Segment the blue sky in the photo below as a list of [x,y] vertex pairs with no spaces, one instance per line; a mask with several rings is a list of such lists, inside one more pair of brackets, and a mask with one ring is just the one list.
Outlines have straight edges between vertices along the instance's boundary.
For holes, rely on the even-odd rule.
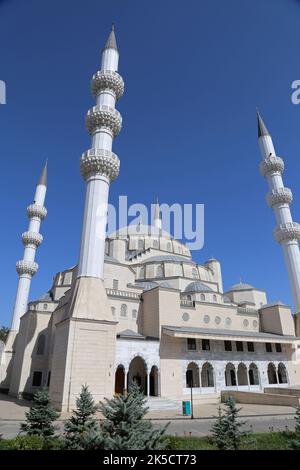
[[121,160],[121,174],[111,188],[110,201],[116,203],[119,195],[128,195],[129,203],[140,202],[151,204],[157,193],[161,202],[205,203],[205,246],[192,255],[200,264],[212,255],[221,260],[225,289],[241,279],[268,291],[269,301],[279,299],[291,304],[291,296],[281,249],[273,239],[274,215],[265,202],[267,186],[258,169],[260,158],[257,142],[255,107],[259,108],[273,136],[278,155],[284,157],[286,165],[284,177],[285,185],[292,188],[294,196],[293,219],[300,221],[300,148],[299,129],[300,107],[291,103],[291,82],[299,78],[300,2],[295,0],[150,0],[90,0],[80,1],[0,0],[0,39],[1,55],[0,78],[7,84],[7,104],[0,106],[1,203],[2,229],[0,233],[1,243],[0,323],[9,324],[17,283],[15,262],[22,257],[21,233],[27,229],[26,207],[32,201],[36,182],[45,159],[49,158],[49,184],[46,204],[49,214],[42,226],[44,241],[36,254],[40,269],[32,283],[31,300],[47,291],[55,273],[77,262],[84,199],[85,185],[79,173],[79,156],[91,145],[84,123],[86,111],[94,102],[89,89],[90,77],[99,68],[101,51],[111,25],[115,21],[120,54],[120,72],[125,79],[126,93],[117,106],[123,116],[123,129],[113,145]]

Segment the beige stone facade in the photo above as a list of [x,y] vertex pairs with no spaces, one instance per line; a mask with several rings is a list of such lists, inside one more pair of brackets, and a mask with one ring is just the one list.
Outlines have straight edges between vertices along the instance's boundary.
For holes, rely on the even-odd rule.
[[1,387],[9,389],[9,393],[16,396],[29,395],[42,386],[48,386],[55,405],[61,410],[69,410],[73,407],[81,385],[87,382],[97,401],[130,387],[133,380],[137,381],[146,394],[180,400],[189,394],[192,380],[195,396],[218,395],[221,390],[260,391],[269,386],[278,387],[300,384],[299,344],[297,316],[293,317],[289,307],[278,303],[268,305],[266,292],[246,284],[237,284],[224,294],[221,266],[217,260],[210,260],[201,266],[194,262],[188,249],[163,231],[157,236],[131,234],[125,228],[107,238],[103,281],[93,278],[77,278],[77,266],[56,274],[53,284],[44,298],[31,302],[28,310],[21,320],[20,329],[12,344],[7,343],[1,356]]

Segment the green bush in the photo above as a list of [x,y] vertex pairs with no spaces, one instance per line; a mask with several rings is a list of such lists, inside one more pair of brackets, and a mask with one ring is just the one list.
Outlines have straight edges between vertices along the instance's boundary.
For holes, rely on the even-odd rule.
[[41,436],[33,435],[26,435],[22,436],[20,435],[13,439],[5,440],[0,440],[0,450],[59,450],[62,448],[62,444],[61,440],[56,438],[54,439],[50,439],[44,440]]

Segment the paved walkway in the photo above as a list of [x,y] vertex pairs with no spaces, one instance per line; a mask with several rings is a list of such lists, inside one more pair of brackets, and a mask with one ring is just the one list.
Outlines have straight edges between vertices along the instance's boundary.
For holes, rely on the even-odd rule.
[[[173,434],[183,435],[192,433],[192,435],[207,435],[212,425],[214,415],[216,417],[218,404],[205,404],[201,405],[199,404],[194,407],[194,421],[187,417],[183,416],[181,412],[176,410],[155,410],[151,411],[147,414],[147,418],[153,420],[157,426],[170,421],[169,432]],[[287,427],[292,430],[294,425],[295,408],[283,406],[259,405],[246,404],[244,405],[238,405],[241,409],[240,416],[246,418],[248,426],[252,426],[254,431],[259,431],[264,432],[273,428],[274,430],[283,430]],[[20,427],[20,423],[24,421],[25,413],[30,408],[30,402],[22,400],[15,399],[6,395],[0,394],[0,433],[5,438],[11,438],[18,434]],[[68,419],[69,413],[62,413],[59,420],[59,428],[62,429],[64,420]]]

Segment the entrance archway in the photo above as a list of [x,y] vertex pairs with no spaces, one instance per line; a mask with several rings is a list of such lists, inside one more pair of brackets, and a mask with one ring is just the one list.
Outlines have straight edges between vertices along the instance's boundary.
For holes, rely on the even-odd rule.
[[199,369],[197,364],[193,362],[190,362],[188,366],[186,372],[186,387],[200,387],[199,378]]
[[145,362],[143,358],[139,356],[136,356],[131,362],[129,367],[128,378],[128,389],[135,382],[140,388],[141,392],[147,395],[147,381],[146,366]]
[[116,370],[115,377],[115,394],[122,394],[124,390],[125,386],[125,370],[123,365],[119,365]]
[[150,396],[158,396],[158,370],[157,366],[152,366],[150,373]]
[[273,363],[269,363],[267,371],[269,384],[275,384],[279,383],[277,381],[276,369]]

